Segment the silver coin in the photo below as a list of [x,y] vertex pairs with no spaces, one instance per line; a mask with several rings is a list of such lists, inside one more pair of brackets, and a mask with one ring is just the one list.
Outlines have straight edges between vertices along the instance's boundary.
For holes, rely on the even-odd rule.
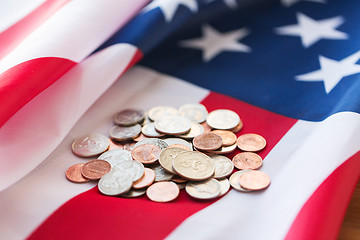
[[226,178],[222,178],[224,179],[218,179],[218,181],[220,185],[220,196],[223,196],[224,195],[229,191],[230,187],[230,183],[228,179]]
[[142,122],[144,119],[144,112],[143,110],[133,109],[125,109],[120,112],[116,114],[115,114],[113,119],[115,124],[123,126],[129,126]]
[[165,134],[158,132],[155,128],[155,126],[153,122],[147,124],[142,127],[142,132],[145,136],[150,137],[161,137],[165,136]]
[[115,168],[103,176],[101,178],[98,183],[98,187],[99,191],[105,195],[109,195],[111,196],[115,195],[119,195],[126,192],[130,190],[133,183],[133,182],[129,175],[125,172]]
[[137,161],[133,160],[134,161],[125,161],[118,164],[114,167],[114,169],[118,169],[121,171],[125,172],[129,175],[133,182],[134,182],[140,179],[144,174],[144,168],[143,164]]
[[191,121],[188,119],[184,117],[180,116],[164,116],[154,121],[155,129],[158,131],[165,134],[174,135],[182,134],[186,133],[190,130],[191,126]]
[[166,139],[162,139],[168,144],[168,146],[172,145],[177,144],[183,145],[189,148],[189,149],[193,149],[192,145],[193,144],[183,139],[179,138],[164,138]]
[[176,183],[177,187],[178,186],[180,190],[185,188],[187,184],[188,183]]
[[204,133],[204,127],[198,123],[194,122],[192,122],[191,125],[190,131],[188,133],[179,135],[179,137],[186,139],[192,139],[199,135],[202,135],[200,134]]
[[199,199],[211,199],[215,198],[219,196],[221,191],[220,185],[218,181],[214,179],[208,179],[208,180],[200,182],[190,182],[186,185],[185,189],[188,194],[193,197]]
[[109,148],[110,144],[110,139],[101,134],[93,133],[92,134],[88,134],[78,138],[73,142],[72,146],[72,150],[75,155],[82,157],[90,157],[98,155],[104,152]]
[[155,182],[163,181],[167,181],[171,180],[171,179],[174,175],[165,171],[161,166],[156,164],[157,165],[150,166],[150,167],[155,173]]
[[138,124],[128,127],[116,126],[110,129],[110,137],[115,140],[118,141],[122,141],[129,140],[136,137],[137,136],[141,133],[141,126]]
[[139,196],[145,195],[146,191],[146,189],[130,189],[129,191],[120,195],[121,197],[130,198],[141,197]]
[[164,116],[173,115],[178,115],[178,111],[174,107],[166,106],[158,106],[151,108],[148,112],[148,117],[153,121],[154,121]]
[[198,104],[185,104],[179,107],[179,114],[182,116],[189,118],[190,120],[194,122],[201,123],[205,121],[207,117],[208,113],[208,112],[205,106],[197,103]]
[[233,111],[226,109],[220,109],[210,112],[209,114],[206,121],[209,126],[215,129],[227,130],[230,129],[234,128],[239,124],[240,120],[240,118],[238,114]]
[[133,149],[134,149],[139,146],[145,144],[152,144],[158,146],[162,150],[166,149],[169,145],[163,140],[156,138],[148,138],[150,139],[145,139],[138,142],[134,145]]
[[209,157],[214,160],[215,166],[215,171],[214,178],[219,179],[224,178],[228,176],[233,172],[234,168],[233,162],[228,158],[224,156],[220,155],[213,155]]
[[252,171],[247,169],[248,170],[241,170],[234,173],[230,176],[229,180],[232,187],[236,190],[242,192],[251,192],[251,190],[249,190],[245,189],[240,186],[239,179],[241,175],[248,171]]
[[101,159],[106,161],[110,163],[112,167],[113,167],[119,164],[124,161],[131,161],[133,160],[130,152],[126,150],[120,149],[113,149],[115,150],[110,150],[105,152],[98,157],[98,159]]
[[180,153],[186,151],[185,149],[179,148],[173,147],[175,148],[167,148],[160,153],[159,162],[162,167],[167,171],[173,174],[176,174],[174,170],[173,171],[172,163],[173,159]]
[[236,148],[237,147],[236,142],[235,144],[228,146],[223,146],[220,148],[216,150],[208,151],[207,152],[207,153],[216,154],[227,154],[233,152]]

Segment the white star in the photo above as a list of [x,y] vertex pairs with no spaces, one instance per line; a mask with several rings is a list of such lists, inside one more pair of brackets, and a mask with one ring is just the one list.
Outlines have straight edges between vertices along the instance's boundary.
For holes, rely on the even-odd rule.
[[319,55],[319,60],[321,69],[315,71],[300,75],[296,76],[296,80],[301,81],[324,81],[325,90],[327,94],[339,83],[342,78],[358,73],[360,73],[360,65],[356,64],[360,57],[360,51],[359,51],[340,61],[333,60]]
[[301,1],[307,1],[321,3],[326,3],[326,0],[281,0],[282,5],[286,6],[284,7],[289,7],[294,4]]
[[251,48],[237,41],[240,40],[249,34],[249,31],[245,28],[240,29],[233,31],[225,33],[221,33],[216,30],[208,25],[204,25],[202,28],[203,37],[184,41],[180,42],[180,45],[184,47],[195,48],[203,50],[203,59],[205,62],[209,61],[217,55],[223,51],[225,51],[250,52]]
[[281,35],[300,36],[301,38],[302,44],[305,48],[309,47],[318,41],[322,39],[348,39],[347,34],[339,31],[335,29],[343,23],[344,19],[340,16],[332,18],[320,20],[317,21],[301,13],[297,13],[298,25],[291,25],[280,27],[275,29],[275,32]]
[[161,9],[167,22],[171,21],[177,9],[180,4],[185,6],[191,10],[193,12],[197,12],[198,8],[196,0],[154,0],[143,9],[143,12],[147,12],[152,10],[158,7]]

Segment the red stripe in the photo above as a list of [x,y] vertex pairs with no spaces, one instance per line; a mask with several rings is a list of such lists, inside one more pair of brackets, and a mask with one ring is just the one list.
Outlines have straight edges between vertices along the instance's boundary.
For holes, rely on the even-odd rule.
[[298,240],[307,239],[326,240],[337,239],[341,225],[343,219],[352,194],[360,177],[360,152],[358,152],[335,170],[318,188],[307,201],[299,213],[289,231],[286,237],[287,240]]
[[29,34],[33,31],[48,18],[65,4],[71,0],[48,0],[42,4],[22,19],[4,31],[0,33],[0,59],[4,57],[7,54],[14,48]]
[[22,63],[13,67],[0,75],[0,102],[3,103],[0,109],[0,127],[14,114],[22,107],[42,91],[48,87],[57,80],[72,67],[77,63],[67,59],[51,57],[42,58],[34,59]]
[[[170,233],[183,221],[188,217],[212,203],[214,201],[197,201],[192,199],[182,190],[179,198],[173,202],[169,203],[157,203],[149,201],[145,196],[140,198],[130,199],[103,196],[95,188],[75,197],[63,205],[38,227],[29,238],[30,239],[71,239],[161,239],[165,237]],[[244,123],[244,128],[239,134],[247,132],[255,132],[263,135],[269,143],[260,155],[266,155],[288,130],[295,124],[296,120],[281,116],[234,99],[226,96],[215,93],[211,93],[201,102],[207,107],[209,111],[216,109],[223,108],[231,109],[237,112],[241,117]]]

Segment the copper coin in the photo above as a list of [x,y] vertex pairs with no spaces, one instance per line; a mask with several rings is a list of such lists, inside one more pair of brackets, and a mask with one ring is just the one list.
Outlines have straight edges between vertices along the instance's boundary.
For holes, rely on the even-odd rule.
[[150,200],[157,202],[168,202],[173,200],[177,198],[179,194],[180,191],[178,186],[173,182],[165,181],[161,182],[159,182],[155,183],[149,187],[148,188],[146,192],[147,195]]
[[243,152],[238,154],[233,157],[232,161],[235,167],[240,170],[247,169],[257,169],[261,167],[263,162],[261,157],[257,154],[252,152]]
[[89,179],[83,177],[81,173],[81,168],[83,167],[84,163],[81,163],[74,165],[69,168],[68,169],[66,172],[66,176],[69,181],[76,183],[82,183],[90,181]]
[[241,119],[240,120],[239,124],[235,127],[231,129],[228,130],[232,132],[235,133],[236,133],[240,131],[243,127],[243,123]]
[[262,150],[266,145],[266,140],[261,136],[257,134],[251,133],[247,134],[244,134],[238,137],[237,142],[236,141],[238,148],[239,146],[240,150],[245,151],[254,152]]
[[108,162],[104,160],[93,160],[91,161],[90,161],[85,164],[84,165],[81,170],[81,174],[85,177],[91,180],[96,180],[100,179],[100,178],[111,170],[111,164]]
[[182,176],[174,175],[171,180],[172,181],[176,183],[185,183],[189,181],[190,180],[180,177]]
[[161,148],[155,145],[151,144],[142,144],[133,149],[131,153],[134,160],[136,160],[144,164],[150,164],[156,162],[159,158],[161,152],[162,152]]
[[138,124],[135,125],[127,127],[119,126],[115,126],[112,128],[111,128],[109,133],[111,138],[116,141],[123,141],[130,140],[138,136],[141,132],[141,126]]
[[111,140],[110,143],[109,150],[108,148],[109,152],[111,150],[119,149],[123,149],[123,146],[122,145],[118,145],[118,144]]
[[204,129],[204,133],[210,132],[212,129],[206,122],[206,121],[200,124],[202,125]]
[[133,183],[132,187],[135,189],[140,189],[151,185],[155,180],[155,174],[153,170],[149,168],[144,168],[144,175],[138,180]]
[[233,132],[226,130],[214,130],[210,132],[217,134],[221,137],[223,142],[223,146],[228,146],[232,145],[236,143],[237,137]]
[[215,150],[221,147],[222,145],[222,138],[218,135],[214,133],[208,132],[210,133],[205,133],[198,136],[193,139],[193,144],[196,149],[204,151],[208,151]]
[[113,119],[115,124],[123,126],[130,126],[143,121],[145,116],[143,110],[131,109],[126,109],[114,115],[114,119]]
[[109,148],[110,142],[109,138],[106,137],[101,134],[94,133],[92,134],[88,134],[84,136],[78,138],[73,142],[72,146],[72,150],[75,155],[82,157],[90,157],[98,155],[104,152]]
[[188,147],[184,145],[180,144],[171,144],[173,145],[169,145],[168,148],[181,148],[187,151],[191,151],[192,150]]
[[146,139],[150,138],[141,133],[140,135],[133,139],[135,142],[138,142],[145,139]]
[[267,188],[270,184],[270,177],[265,173],[261,171],[255,170],[251,171],[249,171],[241,175],[239,179],[240,186],[244,188],[244,189],[253,190],[261,190]]

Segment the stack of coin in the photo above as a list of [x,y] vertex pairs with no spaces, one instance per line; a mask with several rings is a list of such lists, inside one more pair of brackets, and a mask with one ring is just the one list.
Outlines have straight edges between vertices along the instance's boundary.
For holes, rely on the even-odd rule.
[[[127,109],[115,114],[113,119],[115,126],[110,129],[109,138],[100,134],[89,134],[76,139],[72,146],[73,153],[80,157],[97,158],[85,164],[81,163],[70,167],[66,173],[66,177],[73,182],[79,183],[94,180],[99,180],[98,187],[102,194],[111,196],[136,197],[146,194],[150,200],[158,202],[166,202],[175,200],[184,187],[186,192],[192,197],[198,199],[212,199],[226,194],[231,186],[236,190],[245,192],[263,189],[270,185],[270,178],[264,173],[258,170],[262,165],[262,158],[254,152],[260,151],[267,145],[264,138],[257,134],[244,134],[238,137],[234,134],[242,129],[243,123],[238,114],[230,110],[224,109],[215,110],[209,113],[202,104],[183,104],[179,109],[169,106],[157,106],[150,109],[147,113],[137,109]],[[242,151],[231,160],[223,155],[235,151],[237,147]],[[234,173],[234,167],[239,170]]]

